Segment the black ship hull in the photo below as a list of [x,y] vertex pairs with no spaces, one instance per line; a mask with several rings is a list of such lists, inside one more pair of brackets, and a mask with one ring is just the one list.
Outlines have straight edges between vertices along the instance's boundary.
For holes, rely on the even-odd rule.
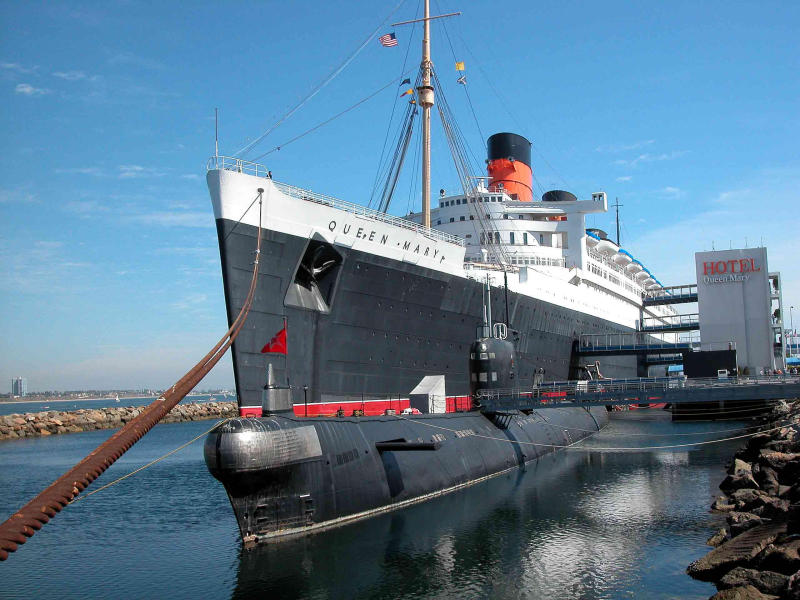
[[[261,406],[266,364],[272,361],[278,382],[288,379],[295,403],[344,400],[348,398],[405,396],[427,375],[446,375],[447,395],[464,395],[469,393],[468,351],[483,317],[483,284],[477,280],[328,243],[321,239],[308,239],[264,228],[257,295],[244,330],[234,344],[234,376],[241,406]],[[532,385],[535,371],[543,368],[547,381],[576,377],[574,352],[579,335],[630,332],[632,328],[511,291],[506,296],[502,288],[493,287],[491,297],[496,322],[505,320],[506,306],[517,358],[517,375],[520,387]],[[217,222],[228,319],[232,322],[241,307],[249,288],[257,228],[219,218]],[[610,357],[602,361],[603,374],[617,378],[638,376],[636,357]],[[260,353],[263,346],[282,326],[284,316],[288,318],[288,359]]]
[[210,472],[226,486],[245,544],[282,537],[305,534],[399,508],[474,484],[525,464],[555,450],[567,447],[601,429],[609,421],[605,408],[542,409],[530,413],[487,416],[477,412],[430,415],[327,419],[307,419],[280,416],[231,420],[208,436],[204,451]]

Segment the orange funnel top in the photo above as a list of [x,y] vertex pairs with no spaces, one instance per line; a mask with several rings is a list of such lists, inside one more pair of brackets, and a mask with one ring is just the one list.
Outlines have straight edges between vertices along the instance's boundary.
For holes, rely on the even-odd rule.
[[527,139],[519,135],[511,133],[499,133],[491,136],[488,140],[488,160],[487,171],[490,178],[489,187],[490,191],[504,191],[513,199],[528,202],[533,200],[532,187],[532,172],[530,164],[531,144]]

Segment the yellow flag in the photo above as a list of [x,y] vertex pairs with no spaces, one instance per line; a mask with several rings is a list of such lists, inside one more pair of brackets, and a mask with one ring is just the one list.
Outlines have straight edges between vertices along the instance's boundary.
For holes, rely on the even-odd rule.
[[457,72],[458,71],[464,71],[465,69],[465,63],[462,61],[460,61],[455,63]]
[[413,94],[413,88],[409,88],[409,89],[402,93],[400,97],[408,95]]

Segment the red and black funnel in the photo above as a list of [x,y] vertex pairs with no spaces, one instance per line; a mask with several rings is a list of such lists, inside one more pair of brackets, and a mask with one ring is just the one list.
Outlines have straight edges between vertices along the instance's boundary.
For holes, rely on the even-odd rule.
[[531,143],[525,138],[519,135],[511,133],[498,133],[488,137],[488,161],[487,171],[490,178],[489,187],[490,191],[504,191],[513,199],[526,202],[532,201]]

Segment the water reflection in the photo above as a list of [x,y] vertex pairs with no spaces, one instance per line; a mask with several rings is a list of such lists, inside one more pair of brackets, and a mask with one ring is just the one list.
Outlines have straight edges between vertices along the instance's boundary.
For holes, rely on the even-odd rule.
[[[572,452],[548,456],[524,471],[516,471],[458,493],[397,512],[310,537],[241,552],[235,598],[267,597],[330,598],[547,598],[576,597],[585,598],[709,596],[714,586],[692,580],[683,573],[686,565],[707,550],[703,544],[714,524],[707,506],[734,446],[722,444],[698,451]],[[617,434],[629,429],[625,422],[592,441],[596,446],[622,445]],[[645,425],[654,431],[674,431],[684,425],[655,421]],[[695,423],[678,431],[697,431]],[[706,431],[719,426],[705,424]],[[640,444],[654,443],[645,437]],[[655,444],[668,443],[662,437]]]

